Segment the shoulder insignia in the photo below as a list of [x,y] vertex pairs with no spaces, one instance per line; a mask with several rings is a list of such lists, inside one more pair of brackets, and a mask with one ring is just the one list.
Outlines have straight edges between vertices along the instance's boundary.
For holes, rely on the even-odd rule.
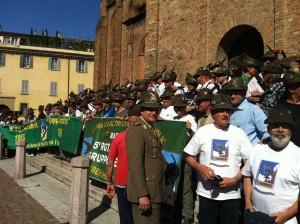
[[146,131],[147,130],[147,126],[144,124],[143,123],[143,127]]

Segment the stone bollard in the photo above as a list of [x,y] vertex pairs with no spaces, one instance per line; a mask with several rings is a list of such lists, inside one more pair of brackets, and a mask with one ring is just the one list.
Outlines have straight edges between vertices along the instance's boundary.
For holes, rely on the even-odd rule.
[[16,144],[16,153],[15,160],[16,164],[15,177],[17,179],[21,179],[25,177],[26,173],[26,160],[25,145],[25,141],[17,141]]
[[5,155],[4,154],[4,150],[3,139],[3,135],[4,134],[0,133],[0,160],[3,160]]
[[76,157],[71,160],[72,170],[72,179],[70,199],[69,210],[69,223],[72,224],[86,224],[87,222],[88,206],[88,189],[89,181],[88,177],[89,157],[80,156]]

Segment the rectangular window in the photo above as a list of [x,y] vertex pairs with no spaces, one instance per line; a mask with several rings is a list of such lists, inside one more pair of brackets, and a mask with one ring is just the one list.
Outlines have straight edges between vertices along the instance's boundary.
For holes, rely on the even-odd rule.
[[76,71],[80,73],[87,73],[88,71],[88,66],[87,61],[83,60],[77,60],[76,65]]
[[21,55],[20,58],[20,67],[23,68],[30,69],[28,68],[33,68],[33,56],[29,55]]
[[18,45],[18,41],[19,42],[17,37],[12,37],[11,40],[11,44],[14,45]]
[[84,84],[78,84],[78,93],[80,93],[84,91]]
[[24,115],[26,115],[28,107],[28,104],[26,103],[21,103],[20,106],[20,112]]
[[49,70],[56,71],[60,71],[60,58],[54,57],[50,57],[49,60]]
[[0,66],[5,66],[5,54],[4,53],[0,53]]
[[50,96],[57,96],[57,82],[51,82],[50,87]]
[[132,57],[132,43],[128,43],[127,46],[127,55],[128,57]]
[[4,37],[3,43],[6,44],[10,44],[11,42],[10,37]]
[[29,81],[27,80],[22,80],[22,83],[21,94],[29,94],[29,87],[28,89],[29,85]]

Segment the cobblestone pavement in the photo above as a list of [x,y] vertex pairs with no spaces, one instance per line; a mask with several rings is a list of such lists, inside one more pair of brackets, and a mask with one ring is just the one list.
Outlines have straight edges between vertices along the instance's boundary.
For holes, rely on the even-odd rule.
[[55,224],[59,222],[46,210],[28,194],[10,177],[2,170],[0,168],[0,224]]

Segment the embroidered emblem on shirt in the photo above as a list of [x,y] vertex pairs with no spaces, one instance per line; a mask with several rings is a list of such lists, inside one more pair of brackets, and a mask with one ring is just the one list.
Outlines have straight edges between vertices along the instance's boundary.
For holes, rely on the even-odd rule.
[[230,141],[226,140],[213,139],[212,141],[211,158],[212,160],[217,161],[228,161],[229,149],[229,142]]
[[280,163],[263,160],[260,163],[259,167],[255,180],[257,185],[268,188],[273,189],[277,173],[279,166],[279,164]]

